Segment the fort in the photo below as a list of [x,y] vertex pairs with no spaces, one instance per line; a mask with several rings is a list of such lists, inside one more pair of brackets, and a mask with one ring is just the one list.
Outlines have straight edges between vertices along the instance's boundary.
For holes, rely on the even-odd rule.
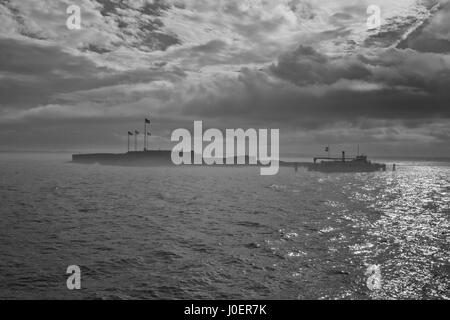
[[[375,163],[368,160],[367,156],[359,153],[359,149],[356,157],[346,157],[345,152],[342,152],[342,157],[331,157],[327,146],[328,157],[315,157],[312,162],[281,161],[279,157],[279,129],[270,129],[270,143],[268,139],[269,129],[226,129],[224,135],[221,130],[212,128],[203,131],[203,121],[194,121],[193,136],[188,129],[175,129],[171,136],[171,141],[178,143],[170,150],[154,150],[148,149],[148,138],[152,134],[147,130],[151,120],[144,118],[144,148],[138,151],[138,130],[128,131],[128,152],[117,154],[108,153],[72,154],[72,162],[86,164],[94,164],[126,166],[178,166],[182,165],[193,166],[260,166],[260,175],[277,175],[280,166],[294,168],[296,172],[301,167],[311,171],[334,173],[335,172],[365,172],[386,171],[386,164]],[[130,139],[134,135],[134,151],[130,151]],[[204,148],[203,142],[208,143]],[[392,171],[396,170],[395,164]]]

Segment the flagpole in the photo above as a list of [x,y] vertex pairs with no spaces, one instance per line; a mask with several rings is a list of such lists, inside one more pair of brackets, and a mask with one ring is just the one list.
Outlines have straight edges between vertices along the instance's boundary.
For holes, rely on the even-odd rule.
[[129,153],[130,151],[130,136],[129,132],[127,132],[128,144],[127,152]]
[[[145,137],[145,148],[148,149],[148,136],[147,127],[145,127],[145,133],[144,131]],[[147,118],[149,119],[145,118],[145,122],[146,126],[148,124],[150,128],[150,117]]]
[[136,132],[137,132],[135,129],[135,143],[134,150],[137,151],[137,136]]
[[144,151],[147,151],[147,138],[146,134],[147,130],[146,128],[147,122],[145,118],[144,123]]

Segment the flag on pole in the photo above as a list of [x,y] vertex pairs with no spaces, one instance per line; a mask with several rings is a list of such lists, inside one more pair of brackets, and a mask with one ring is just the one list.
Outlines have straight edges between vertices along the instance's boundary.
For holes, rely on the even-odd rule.
[[325,152],[329,152],[330,150],[328,146],[326,147],[325,148]]
[[148,146],[147,139],[147,134],[146,136],[147,130],[147,124],[150,124],[150,120],[147,118],[145,118],[144,133],[144,151],[148,150],[147,149],[147,144]]
[[153,135],[149,132],[147,132],[147,135],[149,136]]
[[127,149],[129,153],[130,151],[130,136],[133,136],[133,132],[129,131],[128,132],[128,136],[127,134],[128,142],[128,149]]
[[135,130],[134,134],[137,135],[141,134],[138,132],[140,131]]

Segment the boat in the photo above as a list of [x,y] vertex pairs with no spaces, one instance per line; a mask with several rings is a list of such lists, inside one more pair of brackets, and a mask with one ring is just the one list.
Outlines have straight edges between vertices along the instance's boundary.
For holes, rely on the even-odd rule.
[[312,166],[308,166],[309,171],[330,172],[367,172],[386,171],[386,164],[376,163],[369,161],[366,155],[359,155],[353,158],[347,158],[345,155],[345,151],[342,151],[342,158],[324,157],[314,157]]

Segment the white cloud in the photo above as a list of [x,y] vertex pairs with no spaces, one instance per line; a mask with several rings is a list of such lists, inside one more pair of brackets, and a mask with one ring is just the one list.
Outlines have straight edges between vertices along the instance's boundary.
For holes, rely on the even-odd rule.
[[[425,22],[430,16],[434,1],[404,0],[277,0],[231,0],[221,1],[199,0],[181,0],[165,1],[173,6],[169,8],[150,0],[128,1],[103,6],[107,1],[81,0],[83,30],[73,32],[65,28],[66,8],[73,1],[24,0],[0,4],[1,38],[14,38],[24,47],[18,61],[28,62],[25,69],[33,65],[48,66],[51,72],[45,73],[36,68],[36,75],[25,74],[17,68],[17,73],[11,70],[0,72],[1,90],[28,88],[39,78],[42,84],[29,90],[36,96],[43,87],[47,101],[40,101],[20,111],[14,109],[14,98],[0,104],[3,108],[2,121],[19,121],[113,117],[138,117],[149,112],[177,120],[199,116],[222,119],[228,117],[234,121],[242,120],[294,122],[299,118],[299,126],[306,130],[317,127],[322,112],[330,116],[329,126],[337,115],[333,108],[338,109],[354,123],[353,113],[360,112],[364,116],[382,118],[390,107],[395,117],[416,118],[402,107],[393,107],[409,99],[425,102],[432,88],[437,92],[429,111],[442,111],[441,103],[450,68],[450,58],[446,55],[391,49]],[[367,5],[381,6],[383,26],[377,31],[367,31]],[[448,33],[446,21],[447,14],[439,12],[436,19],[423,29],[444,36]],[[32,48],[37,42],[47,49],[42,55],[53,50],[58,63],[34,61]],[[337,103],[333,104],[333,99],[341,99],[363,105],[359,110]],[[297,51],[300,44],[321,56]],[[402,140],[414,133],[404,131]],[[377,98],[387,105],[377,106]]]

